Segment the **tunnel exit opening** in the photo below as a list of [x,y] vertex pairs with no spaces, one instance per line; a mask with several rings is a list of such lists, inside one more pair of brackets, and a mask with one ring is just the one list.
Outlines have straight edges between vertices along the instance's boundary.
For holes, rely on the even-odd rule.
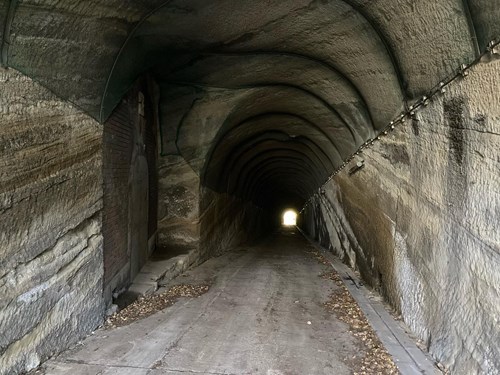
[[297,224],[297,212],[293,210],[289,209],[284,212],[282,218],[282,226],[287,227],[296,226]]

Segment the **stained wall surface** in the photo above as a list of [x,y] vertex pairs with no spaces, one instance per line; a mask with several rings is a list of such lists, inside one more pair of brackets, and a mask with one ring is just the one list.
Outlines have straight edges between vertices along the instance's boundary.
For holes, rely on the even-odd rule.
[[[453,83],[447,92],[418,113],[415,119],[366,151],[324,188],[324,193],[315,195],[302,215],[302,226],[313,238],[336,253],[359,272],[370,285],[380,291],[400,313],[406,323],[426,344],[432,356],[455,374],[497,374],[500,368],[500,309],[500,232],[497,227],[500,214],[500,60],[476,66],[467,78]],[[367,166],[351,176],[347,171],[362,157]]]
[[102,128],[96,121],[58,98],[29,78],[11,69],[0,69],[0,328],[0,375],[18,373],[35,367],[50,355],[75,342],[97,326],[102,320],[104,305],[102,296],[103,276],[103,238],[101,233],[102,189]]

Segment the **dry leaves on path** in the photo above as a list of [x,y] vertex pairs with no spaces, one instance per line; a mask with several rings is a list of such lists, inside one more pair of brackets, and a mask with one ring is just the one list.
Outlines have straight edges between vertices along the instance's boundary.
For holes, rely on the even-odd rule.
[[[347,361],[351,367],[354,375],[369,375],[378,374],[385,375],[400,374],[393,360],[378,338],[358,305],[347,289],[339,274],[335,271],[329,271],[320,277],[333,281],[337,287],[331,295],[329,300],[324,303],[325,308],[335,314],[337,318],[348,325],[352,335],[358,339],[362,351],[362,355]],[[330,265],[327,259],[317,250],[312,250],[307,252],[312,255],[319,263],[326,265]]]
[[165,292],[144,297],[139,299],[120,311],[110,316],[107,320],[104,328],[109,329],[126,325],[149,316],[170,306],[176,302],[178,298],[183,297],[196,298],[206,293],[209,289],[209,285],[189,285],[184,284],[171,287]]
[[399,373],[392,359],[374,332],[360,308],[343,283],[340,276],[337,272],[333,271],[322,275],[322,278],[334,281],[338,288],[330,295],[330,299],[323,304],[327,309],[335,314],[339,320],[349,325],[350,332],[359,340],[364,354],[360,359],[351,361],[350,364],[353,368],[353,374],[358,375],[381,374],[397,374]]
[[313,249],[314,250],[307,251],[307,253],[311,254],[317,261],[324,265],[330,265],[329,261],[317,250]]

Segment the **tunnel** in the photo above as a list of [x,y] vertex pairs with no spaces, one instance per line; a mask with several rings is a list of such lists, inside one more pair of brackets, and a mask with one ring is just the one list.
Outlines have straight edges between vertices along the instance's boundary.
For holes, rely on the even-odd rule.
[[[363,283],[387,303],[440,367],[454,374],[500,374],[500,167],[500,5],[497,0],[272,0],[268,1],[200,0],[94,0],[90,1],[2,0],[0,10],[0,375],[32,371],[53,355],[62,352],[102,325],[112,308],[128,299],[153,292],[158,285],[242,246],[255,246],[280,232],[316,245],[354,271]],[[282,228],[283,215],[288,209],[298,213],[296,227]]]

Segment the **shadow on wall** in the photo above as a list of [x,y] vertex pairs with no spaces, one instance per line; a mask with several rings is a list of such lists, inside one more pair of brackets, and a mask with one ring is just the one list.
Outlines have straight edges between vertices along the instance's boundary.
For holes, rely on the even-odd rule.
[[205,260],[210,257],[219,255],[232,248],[245,244],[253,244],[256,240],[260,240],[272,231],[275,226],[268,212],[250,202],[239,199],[224,193],[218,193],[206,187],[201,187],[200,222],[200,231],[201,235],[200,244],[201,258]]

